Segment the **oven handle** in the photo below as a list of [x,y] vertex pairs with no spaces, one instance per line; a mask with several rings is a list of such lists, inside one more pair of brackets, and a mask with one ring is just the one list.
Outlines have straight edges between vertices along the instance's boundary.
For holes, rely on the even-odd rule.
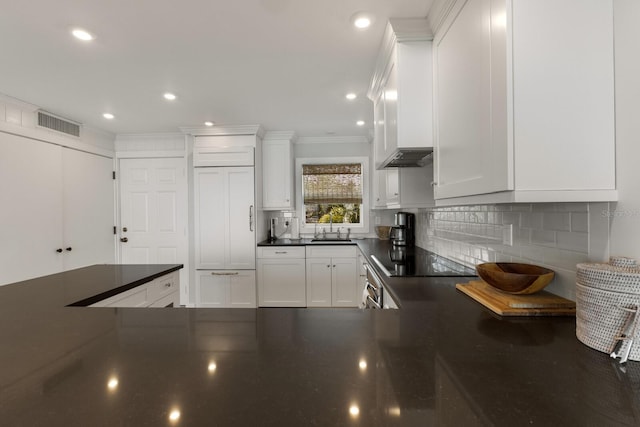
[[375,271],[367,264],[365,264],[365,268],[367,272],[368,272],[375,283],[374,284],[376,289],[382,288],[382,285],[381,280]]

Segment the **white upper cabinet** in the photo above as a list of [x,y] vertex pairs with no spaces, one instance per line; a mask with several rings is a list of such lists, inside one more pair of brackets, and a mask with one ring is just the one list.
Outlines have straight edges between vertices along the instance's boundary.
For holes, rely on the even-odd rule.
[[263,210],[291,210],[295,209],[294,198],[294,191],[293,144],[294,134],[291,132],[267,132],[264,137],[262,143],[262,157],[263,161],[262,176],[263,180],[262,203]]
[[391,19],[387,27],[368,94],[369,98],[374,102],[376,135],[375,146],[375,166],[378,170],[403,155],[408,156],[411,151],[427,154],[433,148],[432,72],[432,37],[425,19]]
[[615,188],[613,31],[613,1],[555,0],[451,0],[447,15],[443,15],[434,37],[435,151],[435,196],[438,205],[515,202],[608,201],[617,199]]

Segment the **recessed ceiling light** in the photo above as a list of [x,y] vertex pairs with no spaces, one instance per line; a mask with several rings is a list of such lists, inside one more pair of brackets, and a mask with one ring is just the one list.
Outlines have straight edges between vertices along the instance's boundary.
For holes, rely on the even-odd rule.
[[165,99],[170,100],[174,100],[176,99],[176,95],[172,93],[166,93],[163,95]]
[[110,120],[114,119],[115,116],[113,114],[109,113],[104,113],[103,116],[106,119]]
[[370,14],[363,12],[358,12],[351,16],[351,21],[354,26],[359,29],[365,29],[369,27],[373,24],[373,18]]
[[364,126],[365,122],[361,120],[360,120],[355,123],[359,126]]
[[94,36],[90,33],[85,30],[81,29],[76,29],[72,30],[72,35],[78,39],[81,40],[86,41],[90,41],[94,39]]
[[351,100],[353,100],[357,98],[357,95],[354,93],[350,93],[346,94],[346,99]]
[[208,127],[210,127],[214,125],[214,123],[210,121],[206,121],[205,123],[204,121],[204,125]]

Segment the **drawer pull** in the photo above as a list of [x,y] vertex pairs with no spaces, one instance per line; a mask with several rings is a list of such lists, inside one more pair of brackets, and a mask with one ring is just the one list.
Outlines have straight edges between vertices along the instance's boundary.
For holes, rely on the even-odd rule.
[[279,254],[286,254],[289,252],[285,251],[277,251],[274,253]]
[[226,272],[222,273],[216,272],[212,272],[211,275],[226,276],[238,275],[240,273],[238,272]]
[[166,288],[170,288],[171,287],[171,283],[167,283],[163,286]]

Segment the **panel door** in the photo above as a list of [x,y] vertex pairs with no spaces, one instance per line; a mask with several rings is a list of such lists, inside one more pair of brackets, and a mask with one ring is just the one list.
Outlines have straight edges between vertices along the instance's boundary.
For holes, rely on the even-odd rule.
[[195,235],[196,269],[224,269],[226,265],[225,257],[228,238],[227,233],[228,196],[226,195],[225,168],[196,168],[194,173],[195,189],[195,210],[194,214],[195,224]]
[[113,159],[70,149],[62,149],[63,177],[63,215],[64,221],[63,230],[64,266],[65,270],[96,264],[114,263],[116,249],[113,228],[115,224],[114,199]]
[[122,263],[162,264],[187,262],[186,227],[186,180],[184,160],[179,158],[168,158],[164,159],[120,159],[120,180],[121,202],[120,212],[121,230],[120,237],[128,239],[120,245]]
[[343,307],[354,307],[358,306],[358,274],[357,259],[353,258],[332,258],[332,306]]
[[0,246],[0,285],[28,279],[61,271],[64,254],[56,251],[62,248],[62,197],[61,147],[22,137],[0,133],[0,194],[4,203],[0,211],[0,235],[2,236]]
[[235,167],[233,168],[224,168],[227,175],[226,180],[226,193],[228,198],[226,230],[227,234],[227,260],[225,268],[232,269],[255,269],[255,254],[256,250],[255,229],[256,219],[254,185],[254,167]]
[[257,269],[258,279],[258,298],[259,306],[264,307],[304,307],[306,303],[305,270],[305,259],[259,259]]
[[332,304],[332,271],[330,258],[311,258],[306,260],[307,307],[330,307]]
[[387,205],[399,204],[400,199],[399,174],[398,168],[387,168],[386,171],[386,201]]

